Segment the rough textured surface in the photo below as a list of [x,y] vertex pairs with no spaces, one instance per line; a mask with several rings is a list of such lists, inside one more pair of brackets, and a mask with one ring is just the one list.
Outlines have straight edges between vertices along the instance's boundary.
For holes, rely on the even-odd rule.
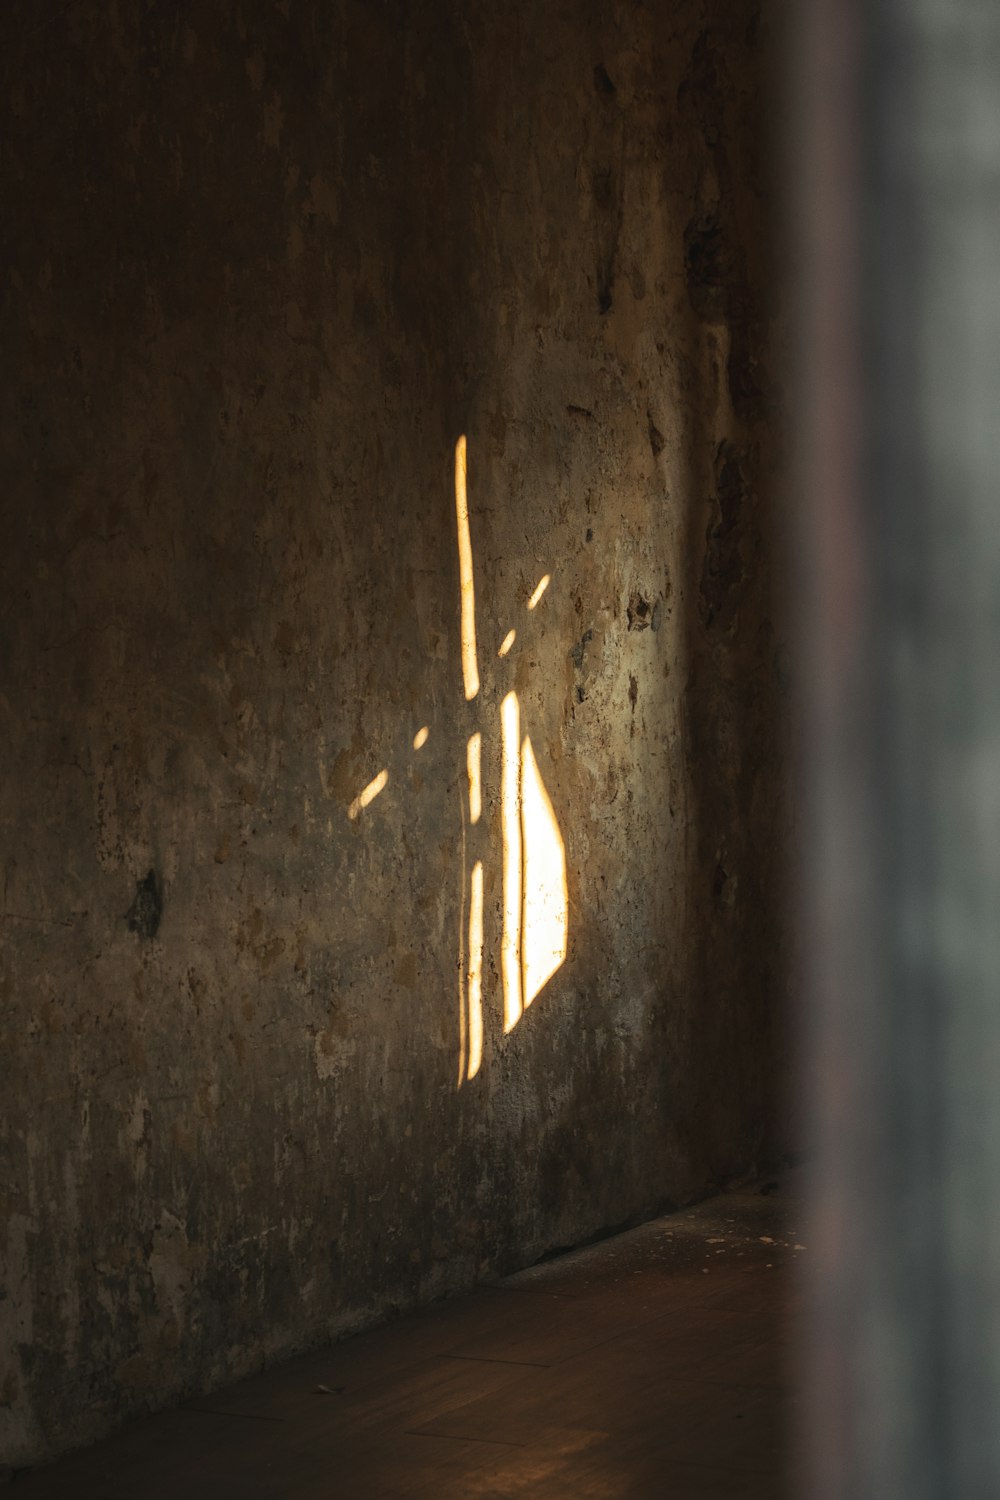
[[813,1258],[799,1240],[796,1184],[772,1182],[730,1193],[410,1314],[389,1325],[305,1354],[171,1411],[140,1419],[106,1441],[17,1478],[16,1500],[178,1500],[328,1500],[332,1494],[358,1500],[747,1500],[789,1500],[804,1493],[793,1477],[793,1422],[801,1393],[795,1355],[802,1338],[801,1268]]
[[[784,973],[774,874],[786,823],[780,792],[780,650],[770,618],[770,433],[761,129],[768,36],[753,4],[383,3],[235,0],[195,9],[136,1],[3,16],[2,417],[3,584],[0,621],[2,896],[0,1455],[20,1465],[97,1434],[126,1414],[205,1390],[290,1352],[694,1195],[751,1167],[780,1145],[778,1027]],[[513,688],[566,848],[569,911],[567,958],[508,1036],[501,1026],[500,702]],[[481,691],[463,696],[452,454],[467,434]],[[469,869],[483,861],[483,1066],[458,1089]],[[468,820],[466,742],[477,731],[483,744],[483,818]],[[389,784],[354,818],[351,803],[382,769]],[[543,574],[552,581],[534,611],[525,604]]]

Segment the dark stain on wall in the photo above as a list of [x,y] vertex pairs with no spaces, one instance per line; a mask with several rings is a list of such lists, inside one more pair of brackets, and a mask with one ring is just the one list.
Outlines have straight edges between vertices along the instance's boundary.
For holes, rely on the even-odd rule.
[[129,930],[141,938],[149,940],[155,937],[159,928],[162,914],[162,897],[155,871],[151,869],[143,879],[137,882],[135,895],[126,915]]
[[626,611],[628,630],[637,631],[648,629],[653,623],[654,610],[648,599],[638,592],[634,591],[630,597]]
[[737,617],[746,564],[740,538],[746,527],[746,516],[749,493],[745,471],[748,466],[746,454],[726,440],[719,445],[715,461],[716,479],[712,519],[708,522],[703,566],[699,590],[701,614],[705,626],[725,629],[731,626]]
[[[698,36],[679,95],[680,106],[693,112],[713,166],[713,196],[685,228],[685,273],[693,307],[704,320],[726,323],[728,331],[727,385],[734,413],[742,421],[751,422],[765,415],[765,397],[760,368],[768,342],[767,329],[771,286],[751,276],[743,233],[735,212],[738,196],[731,163],[733,141],[727,138],[725,123],[737,93],[731,70],[736,62],[735,46],[726,56],[719,46],[719,33],[706,30]],[[759,69],[761,48],[759,17],[740,31],[739,50]],[[760,202],[761,161],[767,148],[767,126],[758,124],[757,162],[750,164]]]

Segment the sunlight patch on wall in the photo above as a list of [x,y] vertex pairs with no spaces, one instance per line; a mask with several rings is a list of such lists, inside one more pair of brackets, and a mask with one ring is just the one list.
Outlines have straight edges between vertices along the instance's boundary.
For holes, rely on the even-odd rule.
[[464,435],[457,440],[455,450],[455,496],[460,572],[461,610],[461,643],[464,690],[467,701],[475,698],[479,689],[479,678],[476,641],[474,572],[467,494],[467,443]]
[[526,1009],[565,960],[568,946],[568,906],[565,848],[553,807],[541,777],[530,739],[525,736],[521,750],[521,815],[523,862],[523,888],[521,932],[523,1003]]
[[550,978],[564,962],[568,951],[568,905],[565,846],[529,737],[520,738],[520,705],[513,691],[504,698],[501,712],[502,752],[503,915],[502,964],[505,1033],[510,1032]]
[[548,586],[550,582],[551,574],[545,574],[538,583],[527,604],[527,609],[532,610],[536,607]]
[[468,1015],[467,1019],[468,1059],[467,1077],[471,1080],[479,1070],[482,1060],[483,1038],[482,984],[483,930],[483,861],[477,861],[472,870],[470,892],[468,975],[467,988]]
[[356,819],[361,810],[367,807],[381,792],[389,781],[389,772],[385,768],[372,780],[352,802],[348,809],[348,815],[351,820]]
[[469,797],[470,821],[474,826],[480,819],[482,807],[481,754],[482,735],[477,731],[469,738],[467,746],[467,772]]
[[510,691],[503,700],[501,710],[502,765],[501,770],[501,801],[503,860],[503,922],[501,960],[504,1006],[504,1033],[510,1032],[520,1019],[523,1010],[520,931],[522,902],[521,889],[522,867],[519,770],[520,712],[517,694]]
[[458,930],[459,958],[457,970],[458,1004],[460,1033],[457,1086],[460,1090],[465,1082],[467,1067],[467,997],[468,981],[466,961],[466,898],[467,882],[466,831],[463,811],[461,847],[461,909]]
[[[485,815],[488,787],[484,787],[484,736],[488,753],[495,722],[492,693],[488,704],[481,699],[477,650],[474,569],[468,497],[467,444],[464,435],[455,444],[454,482],[460,581],[461,657],[466,725],[480,725],[466,734],[467,810],[464,793],[459,793],[461,820],[461,906],[457,933],[459,1022],[458,1088],[481,1072],[489,1029],[486,1021],[495,991],[490,985],[484,998],[484,974],[494,974],[495,928],[485,912],[486,873],[500,853],[502,883],[502,927],[499,933],[504,1035],[508,1034],[566,959],[568,950],[568,904],[565,845],[551,798],[546,790],[530,737],[523,732],[521,703],[516,692],[508,691],[500,703],[500,846],[496,849],[496,819]],[[389,784],[389,768],[381,770],[349,805],[348,816],[354,820]],[[491,684],[510,679],[509,656],[519,640],[516,629],[509,629],[496,654],[505,665],[491,669]],[[527,610],[534,610],[551,582],[551,574],[544,574],[527,601]],[[426,723],[413,734],[412,749],[417,753],[427,742],[431,731]]]

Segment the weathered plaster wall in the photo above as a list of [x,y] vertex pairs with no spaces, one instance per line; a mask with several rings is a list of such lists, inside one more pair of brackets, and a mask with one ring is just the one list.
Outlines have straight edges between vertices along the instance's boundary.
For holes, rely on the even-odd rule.
[[[785,822],[780,790],[780,653],[772,622],[766,188],[761,162],[768,37],[752,3],[229,1],[194,7],[109,2],[7,12],[2,20],[3,574],[0,628],[2,903],[0,1454],[9,1465],[34,1461],[119,1419],[690,1195],[753,1166],[779,1142],[773,1087],[783,963],[774,878]],[[568,957],[508,1037],[501,1027],[501,699],[513,688],[566,845],[569,900]],[[452,454],[467,434],[481,691],[463,695]],[[484,862],[483,1066],[458,1089],[470,867]],[[484,817],[469,822],[465,744],[482,733]],[[388,786],[353,820],[351,800],[384,768]],[[552,582],[534,612],[525,603],[544,573]]]

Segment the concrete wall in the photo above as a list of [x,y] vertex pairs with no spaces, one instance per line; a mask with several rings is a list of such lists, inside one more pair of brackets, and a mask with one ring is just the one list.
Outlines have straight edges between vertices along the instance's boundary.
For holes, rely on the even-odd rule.
[[[781,794],[781,649],[771,618],[771,403],[762,125],[769,37],[753,5],[276,0],[180,7],[134,1],[5,15],[2,55],[3,525],[0,666],[2,889],[0,1455],[20,1465],[92,1436],[120,1419],[697,1193],[762,1161],[781,1141],[774,1097],[784,965],[774,878],[786,823]],[[509,924],[547,894],[555,968],[518,1022],[504,1032],[505,832]],[[470,699],[463,674],[455,449],[465,435],[479,689]],[[478,878],[482,894],[481,1056],[469,980]],[[481,735],[482,817],[472,821],[467,742]],[[514,692],[521,721],[505,761],[501,703]],[[363,809],[355,799],[385,770],[389,781]]]

